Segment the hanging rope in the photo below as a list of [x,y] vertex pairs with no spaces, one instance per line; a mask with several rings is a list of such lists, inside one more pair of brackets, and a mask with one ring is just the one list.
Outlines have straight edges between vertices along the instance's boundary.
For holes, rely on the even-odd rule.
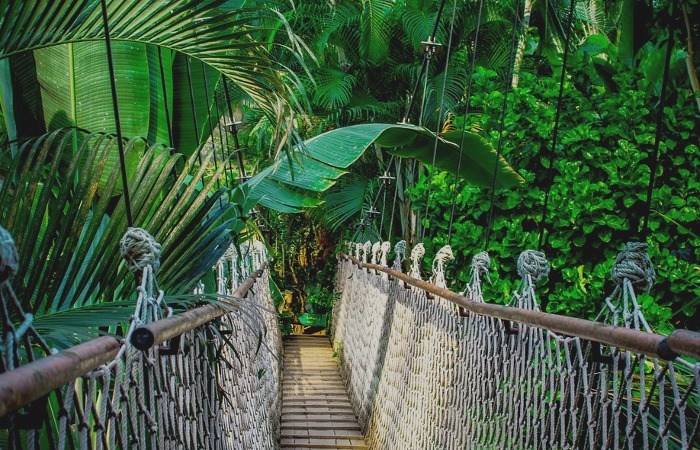
[[162,52],[162,48],[158,45],[158,54],[160,71],[161,77],[162,91],[164,102],[165,115],[167,128],[168,129],[169,143],[171,147],[174,146],[174,135],[171,122],[169,107],[167,88],[166,81],[163,58]]
[[[391,241],[393,236],[393,227],[395,215],[396,206],[396,202],[398,194],[399,175],[400,173],[402,163],[402,159],[399,158],[397,164],[396,173],[396,177],[395,190],[392,205],[391,212],[391,216],[388,236],[388,240]],[[404,246],[405,248],[405,241]]]
[[539,234],[538,249],[541,249],[544,239],[546,219],[548,212],[548,202],[553,182],[554,170],[554,159],[557,143],[562,104],[564,84],[566,73],[568,54],[568,50],[571,34],[575,1],[571,1],[569,12],[564,50],[562,70],[560,78],[559,89],[553,134],[552,145],[549,151],[549,166],[547,170],[547,186],[543,206],[543,212],[539,230]]
[[247,178],[246,174],[239,142],[238,133],[237,123],[234,118],[232,106],[226,78],[222,76],[226,101],[228,106],[230,122],[230,126],[229,130],[233,136],[234,140],[235,150],[239,166],[239,170],[240,182],[245,182]]
[[[433,153],[431,166],[428,175],[428,189],[426,199],[426,205],[424,219],[428,220],[428,215],[430,208],[430,199],[432,188],[432,183],[433,173],[435,169],[435,163],[439,139],[439,135],[441,131],[442,121],[442,115],[444,107],[444,102],[450,58],[451,54],[452,42],[456,12],[456,0],[454,0],[453,4],[448,41],[445,66],[444,68],[443,83],[437,119]],[[425,238],[427,227],[423,227],[421,241]]]
[[200,144],[199,128],[198,125],[196,107],[195,97],[192,79],[190,56],[186,56],[186,62],[187,76],[189,88],[190,98],[191,111],[193,119],[194,131],[195,142],[197,147],[197,154],[199,163],[201,166],[202,162]]
[[[213,160],[216,172],[218,173],[218,165],[216,149],[214,129],[212,124],[211,115],[211,107],[209,99],[209,93],[207,77],[206,70],[206,65],[202,60],[202,70],[204,85],[204,89],[207,111],[207,115],[213,150]],[[220,182],[218,176],[216,180],[217,189],[221,188]],[[223,206],[223,201],[221,197],[219,199],[220,206]]]
[[128,227],[134,226],[129,192],[128,187],[128,178],[125,159],[125,152],[123,143],[116,84],[116,78],[113,60],[108,19],[106,0],[101,0],[103,24],[105,32],[105,39],[107,56],[110,75],[110,82],[117,137],[121,172],[127,220]]
[[441,16],[444,8],[445,0],[442,0],[438,10],[432,32],[427,43],[429,44],[426,49],[411,95],[409,99],[409,103],[403,119],[401,123],[408,124],[411,110],[415,101],[415,98],[424,72],[429,63],[431,57],[434,50],[433,46],[435,37],[439,26]]
[[648,221],[651,209],[651,204],[659,156],[659,148],[661,136],[661,132],[663,121],[663,112],[666,95],[665,95],[669,79],[669,74],[670,60],[674,41],[675,33],[670,29],[666,49],[665,62],[662,82],[662,86],[659,99],[659,104],[657,112],[654,146],[654,157],[650,169],[650,178],[647,193],[645,207],[645,213],[641,232],[644,237],[648,230]]
[[[217,127],[219,134],[220,138],[220,142],[225,143],[226,154],[222,155],[226,158],[225,164],[227,165],[226,176],[228,186],[233,186],[235,178],[233,175],[233,169],[231,161],[230,146],[227,131],[226,133],[222,132],[222,128],[219,119],[217,123]],[[217,117],[220,118],[224,115],[220,107],[219,97],[219,93],[217,89],[215,89],[215,105],[217,112]],[[222,76],[222,81],[225,82]]]
[[469,112],[472,86],[473,84],[473,76],[475,69],[475,64],[482,13],[483,5],[483,0],[479,0],[477,23],[475,32],[474,47],[472,53],[470,74],[469,74],[465,109],[464,114],[464,123],[462,129],[460,142],[457,169],[455,175],[454,185],[448,231],[448,236],[447,245],[451,244],[452,231],[459,183],[459,174],[461,169],[462,159],[462,155],[464,148],[464,142],[466,131],[466,122]]
[[502,147],[502,142],[507,106],[507,100],[510,89],[510,81],[512,77],[514,51],[517,33],[518,14],[520,7],[520,0],[517,0],[514,10],[513,25],[511,39],[511,43],[506,81],[505,91],[499,130],[499,135],[497,147],[497,153],[495,162],[493,180],[490,198],[490,204],[487,225],[487,229],[485,245],[485,251],[488,251],[492,226],[492,222],[497,181],[498,168]]

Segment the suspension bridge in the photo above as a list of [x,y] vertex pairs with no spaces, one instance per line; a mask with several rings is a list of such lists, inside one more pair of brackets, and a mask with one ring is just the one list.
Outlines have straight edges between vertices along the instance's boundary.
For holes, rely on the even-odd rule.
[[[269,288],[266,251],[260,240],[239,252],[230,250],[216,266],[219,295],[242,299],[257,305],[259,328],[252,327],[246,318],[211,303],[176,315],[164,302],[153,273],[159,246],[145,231],[131,228],[121,242],[122,253],[140,282],[136,309],[125,337],[103,336],[57,353],[46,345],[15,297],[10,280],[18,260],[12,238],[2,229],[3,372],[0,376],[0,410],[9,448],[357,448],[695,448],[698,444],[700,385],[700,334],[680,329],[665,337],[651,332],[637,301],[636,292],[650,290],[655,275],[644,244],[629,243],[618,256],[612,273],[616,289],[603,301],[597,322],[540,312],[535,283],[550,271],[541,252],[525,251],[519,257],[520,286],[507,306],[484,302],[481,282],[488,274],[490,259],[482,252],[474,257],[471,281],[463,294],[447,291],[443,268],[452,256],[448,247],[438,252],[429,281],[421,280],[422,244],[413,249],[407,259],[404,241],[396,244],[394,261],[389,268],[390,245],[348,244],[348,252],[339,254],[336,291],[341,295],[334,308],[331,341],[323,337],[293,337],[282,344]],[[9,317],[24,317],[17,327]]]
[[[480,448],[551,449],[688,449],[700,447],[700,333],[679,329],[667,336],[654,333],[643,314],[636,294],[651,291],[656,276],[645,243],[630,242],[619,252],[611,273],[615,287],[600,304],[596,321],[541,312],[536,283],[551,271],[543,252],[528,249],[518,256],[519,288],[499,304],[482,294],[482,282],[488,280],[491,261],[487,252],[474,252],[469,283],[462,293],[449,290],[444,268],[454,257],[449,244],[456,210],[453,197],[447,243],[436,255],[430,273],[423,272],[424,244],[408,248],[406,241],[384,242],[366,240],[378,199],[392,178],[386,174],[370,210],[358,227],[357,239],[339,253],[330,338],[295,336],[282,339],[270,290],[267,249],[261,241],[230,247],[215,264],[217,302],[199,286],[193,291],[198,305],[176,315],[156,281],[162,247],[148,231],[134,226],[119,115],[106,2],[101,3],[116,121],[127,231],[120,239],[120,252],[137,285],[137,302],[127,327],[57,352],[37,329],[11,284],[21,261],[12,235],[0,226],[0,289],[2,332],[0,367],[0,433],[2,448],[53,449],[265,449],[288,448],[452,449]],[[432,33],[424,44],[424,56],[402,124],[407,125],[420,83],[438,46],[434,39],[445,1],[441,3]],[[550,189],[574,3],[571,1],[547,184]],[[506,88],[486,231],[486,249],[489,244],[507,97]],[[226,93],[241,182],[247,180],[230,103]],[[539,232],[542,239],[547,217],[547,190]],[[197,117],[188,56],[187,67],[195,122]],[[655,171],[653,160],[647,200],[647,217]],[[514,20],[510,56],[515,45],[516,16]],[[458,183],[462,152],[454,176]],[[442,123],[442,104],[436,122]]]

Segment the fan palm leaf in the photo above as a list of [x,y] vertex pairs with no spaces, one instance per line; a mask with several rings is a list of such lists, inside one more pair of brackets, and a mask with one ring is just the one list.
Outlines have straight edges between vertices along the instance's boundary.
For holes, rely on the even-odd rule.
[[[140,0],[108,0],[107,5],[111,37],[116,51],[147,52],[148,61],[131,57],[113,58],[118,67],[124,63],[126,72],[119,78],[125,84],[131,76],[136,87],[119,89],[119,95],[128,97],[121,104],[129,110],[123,116],[138,123],[140,114],[154,114],[154,106],[142,107],[150,95],[144,95],[143,87],[152,84],[151,96],[163,86],[158,86],[160,75],[153,64],[155,46],[191,57],[230,79],[267,114],[280,123],[293,110],[303,111],[303,106],[295,100],[294,84],[285,83],[289,69],[279,64],[270,49],[266,34],[275,27],[266,27],[277,14],[272,9],[263,7],[229,10],[226,0],[216,0],[199,7],[188,0],[177,0],[165,3]],[[99,40],[105,38],[100,0],[82,0],[74,2],[51,2],[38,0],[23,2],[0,0],[0,58],[6,58],[68,43],[80,47],[87,43],[99,46]],[[124,134],[149,136],[152,142],[166,142],[163,123],[158,122],[148,133],[138,132]],[[290,38],[283,47],[299,56],[307,51],[292,33],[287,33]],[[68,77],[63,83],[94,82],[87,65],[78,76]],[[103,87],[100,92],[107,97],[96,114],[86,109],[85,114],[97,119],[108,112],[109,91]],[[94,72],[107,60],[103,53],[93,54]],[[74,120],[70,123],[97,132],[106,128],[91,128]],[[160,121],[165,116],[160,105],[155,105]],[[68,94],[66,102],[76,104],[78,99]],[[107,72],[99,69],[100,76],[107,80]],[[69,86],[62,86],[64,95],[71,91]],[[200,133],[205,129],[204,120],[200,120]],[[135,82],[145,75],[150,81]],[[129,95],[134,95],[134,104],[127,100]],[[203,103],[202,95],[198,93],[195,98]],[[3,88],[3,97],[7,97],[6,84]],[[77,108],[65,107],[63,111],[72,111]],[[200,103],[198,113],[205,110]],[[281,22],[277,20],[274,25],[279,27]]]
[[[0,221],[15,237],[20,256],[20,264],[15,283],[24,308],[40,317],[49,313],[116,299],[127,299],[134,291],[133,281],[119,255],[118,242],[127,226],[123,194],[114,196],[120,173],[119,165],[109,163],[107,156],[116,142],[114,136],[100,133],[89,134],[75,130],[60,130],[23,144],[15,158],[4,155],[10,162],[0,190]],[[139,157],[129,183],[135,225],[149,230],[163,247],[163,259],[159,273],[162,287],[172,293],[187,292],[205,272],[211,268],[232,241],[231,231],[243,228],[242,224],[230,222],[237,216],[232,203],[218,201],[227,195],[225,189],[210,193],[223,168],[206,178],[207,167],[212,157],[211,150],[203,152],[201,166],[194,155],[185,161],[177,179],[172,176],[172,168],[182,156],[161,145],[145,146],[141,139],[133,139],[124,146],[127,154],[138,153]],[[76,134],[82,142],[77,152],[71,152]],[[97,189],[105,175],[107,180],[101,192]],[[195,250],[199,258],[191,258]]]

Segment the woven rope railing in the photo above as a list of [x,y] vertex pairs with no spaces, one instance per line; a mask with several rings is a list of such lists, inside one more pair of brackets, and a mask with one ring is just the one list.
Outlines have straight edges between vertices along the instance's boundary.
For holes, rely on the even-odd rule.
[[[208,304],[178,315],[171,315],[155,282],[154,270],[158,264],[159,245],[139,229],[131,229],[123,241],[135,236],[135,241],[122,246],[123,255],[139,280],[137,307],[126,335],[145,350],[140,350],[125,339],[104,336],[59,352],[53,352],[31,326],[31,316],[22,311],[9,283],[13,245],[1,248],[5,252],[0,259],[0,291],[5,314],[0,383],[0,427],[5,427],[6,448],[155,449],[177,448],[228,449],[274,448],[280,433],[281,395],[279,382],[281,339],[270,293],[264,246],[257,243],[248,251],[244,248],[243,275],[237,270],[236,251],[232,248],[217,265],[218,293],[232,297],[245,297],[259,312],[258,319],[267,331],[264,336],[239,316],[221,307]],[[9,317],[26,317],[19,327],[15,327]],[[34,360],[34,352],[38,347],[48,356]],[[0,235],[2,243],[12,240],[6,232]],[[170,346],[156,345],[170,338]],[[149,335],[150,345],[143,344]]]
[[521,255],[518,266],[522,281],[508,306],[484,303],[480,280],[488,278],[489,255],[478,254],[472,267],[472,280],[462,295],[445,289],[444,264],[452,254],[446,248],[437,255],[432,278],[439,286],[418,279],[423,248],[411,252],[411,277],[399,271],[406,249],[401,245],[393,268],[360,262],[360,246],[354,258],[343,254],[339,261],[336,290],[341,295],[334,308],[332,338],[340,344],[340,366],[354,407],[372,448],[426,449],[503,448],[529,449],[602,448],[688,449],[698,447],[700,384],[700,335],[684,330],[667,337],[651,333],[638,305],[634,290],[647,290],[653,281],[653,271],[643,248],[630,244],[617,260],[613,275],[618,287],[603,303],[599,320],[594,322],[540,312],[534,283],[550,271],[542,253],[527,251]]

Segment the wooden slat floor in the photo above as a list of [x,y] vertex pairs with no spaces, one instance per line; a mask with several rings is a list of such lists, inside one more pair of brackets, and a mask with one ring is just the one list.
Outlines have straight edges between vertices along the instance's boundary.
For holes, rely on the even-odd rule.
[[291,336],[285,344],[282,389],[283,394],[281,432],[281,447],[287,449],[366,449],[367,447],[359,425],[353,411],[336,363],[332,356],[333,352],[327,336]]

